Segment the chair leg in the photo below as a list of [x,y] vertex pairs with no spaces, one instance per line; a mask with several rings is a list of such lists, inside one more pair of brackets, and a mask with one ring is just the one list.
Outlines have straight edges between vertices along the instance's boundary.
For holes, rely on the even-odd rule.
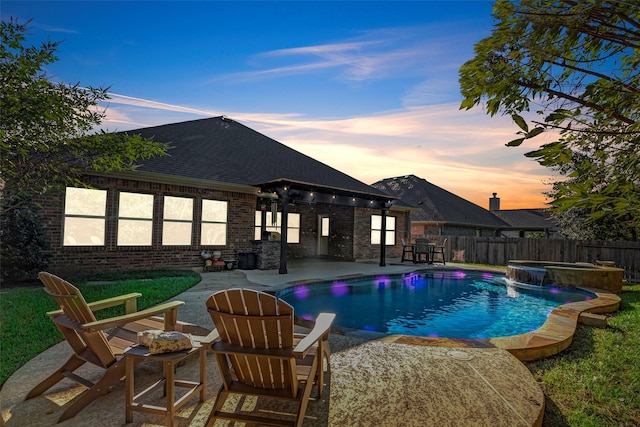
[[327,372],[330,372],[330,348],[327,340],[323,339],[320,343],[319,353],[319,363],[318,361],[316,380],[317,385],[318,399],[322,398],[322,394],[324,385],[324,360],[326,357],[327,368]]
[[433,261],[435,264],[435,255],[437,254],[441,256],[441,260],[444,266],[445,265],[446,265],[445,255],[443,250],[441,251],[439,250],[438,252],[434,252]]
[[74,353],[63,366],[37,385],[26,395],[25,400],[27,400],[40,395],[66,377],[65,372],[73,372],[85,363],[85,361],[79,358]]
[[83,393],[74,399],[68,408],[64,411],[59,420],[61,422],[74,416],[81,410],[96,399],[98,397],[107,394],[113,386],[119,383],[125,376],[125,363],[124,359],[121,359],[108,368],[100,380],[96,382],[94,386]]
[[[300,403],[295,423],[295,427],[302,427],[302,425],[308,404],[311,392],[312,387],[313,385],[309,378],[305,383],[305,384]],[[322,361],[322,353],[315,358],[311,371],[312,372],[317,368],[318,360]]]
[[230,393],[224,390],[224,385],[220,387],[220,388],[217,394],[214,407],[213,408],[206,423],[206,427],[210,427],[214,425],[217,415],[222,409],[226,400]]

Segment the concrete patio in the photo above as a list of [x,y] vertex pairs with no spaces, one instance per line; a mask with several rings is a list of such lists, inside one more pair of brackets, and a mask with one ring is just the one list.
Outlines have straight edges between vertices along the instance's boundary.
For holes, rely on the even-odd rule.
[[[322,398],[312,402],[306,412],[304,426],[540,426],[544,409],[544,396],[540,387],[523,364],[506,350],[487,346],[483,348],[466,347],[461,343],[417,345],[332,334],[330,340],[332,350],[330,375]],[[179,310],[179,319],[209,328],[213,326],[203,303],[216,290],[239,286],[257,289],[280,288],[287,284],[382,273],[390,274],[416,270],[416,265],[390,260],[385,268],[373,263],[358,263],[315,261],[289,263],[288,275],[280,275],[277,271],[241,270],[202,273],[203,281],[175,298],[187,304]],[[66,403],[83,389],[72,382],[62,382],[42,396],[24,402],[24,397],[32,387],[61,365],[71,353],[65,341],[37,356],[16,372],[5,384],[0,392],[2,423],[7,426],[54,426]],[[164,425],[164,416],[134,413],[134,424],[125,424],[125,390],[122,382],[108,394],[96,400],[73,418],[64,422],[59,426],[149,426]],[[195,398],[183,408],[176,420],[177,426],[204,426],[213,405],[220,380],[214,360],[209,355],[207,369],[207,400],[200,405]],[[296,410],[293,404],[250,399],[235,403],[247,411],[267,412],[283,417]],[[136,373],[137,388],[153,382],[160,373],[159,365],[143,363]],[[197,363],[190,361],[178,369],[178,378],[192,379],[197,375]],[[88,366],[87,375],[99,375],[98,371]]]

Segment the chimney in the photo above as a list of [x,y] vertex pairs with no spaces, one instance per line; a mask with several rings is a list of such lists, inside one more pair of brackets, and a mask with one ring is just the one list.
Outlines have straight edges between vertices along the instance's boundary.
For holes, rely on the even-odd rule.
[[492,211],[499,211],[500,209],[500,198],[496,197],[497,195],[497,193],[493,193],[493,198],[492,196],[489,200],[489,210]]

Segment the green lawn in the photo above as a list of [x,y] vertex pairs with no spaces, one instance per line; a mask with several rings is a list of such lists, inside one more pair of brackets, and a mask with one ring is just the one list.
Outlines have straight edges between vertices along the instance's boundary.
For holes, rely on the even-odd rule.
[[552,357],[526,364],[542,386],[546,397],[546,404],[544,426],[578,426],[582,427],[627,426],[640,426],[640,285],[624,287],[624,291],[620,295],[622,302],[621,309],[611,315],[607,329],[594,328],[582,325],[578,328],[572,344],[568,349]]
[[[58,308],[54,300],[39,287],[5,288],[0,296],[0,385],[4,383],[15,371],[38,354],[64,339],[45,313]],[[132,292],[140,292],[143,296],[137,300],[138,310],[153,306],[165,301],[192,287],[200,281],[201,277],[198,273],[190,271],[154,271],[104,275],[68,280],[81,290],[86,300],[91,302]],[[96,314],[101,318],[124,314],[122,307],[102,310]],[[88,284],[90,280],[111,281],[104,284]]]

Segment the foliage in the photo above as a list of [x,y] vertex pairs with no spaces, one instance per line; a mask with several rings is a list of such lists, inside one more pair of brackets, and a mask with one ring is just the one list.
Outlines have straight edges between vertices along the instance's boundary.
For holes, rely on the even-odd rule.
[[[143,139],[139,136],[104,132],[92,133],[100,124],[107,112],[99,108],[99,103],[108,99],[107,89],[51,82],[45,75],[45,67],[57,60],[56,53],[60,43],[48,41],[38,46],[25,46],[27,25],[12,20],[0,23],[0,158],[2,163],[0,169],[0,189],[2,193],[1,215],[20,208],[21,213],[9,215],[8,219],[37,218],[33,202],[38,196],[56,191],[63,191],[66,186],[84,186],[82,181],[83,173],[90,171],[107,172],[133,169],[136,161],[165,154],[167,145]],[[41,238],[36,238],[28,242],[14,242],[14,249],[25,249],[12,254],[14,258],[29,257],[29,252]],[[10,224],[8,220],[2,222],[3,228],[0,232],[4,239],[13,230],[20,229],[20,224]],[[2,257],[2,268],[12,268]]]
[[[11,289],[4,289],[0,301],[0,342],[2,346],[0,353],[0,384],[4,383],[16,370],[38,354],[64,339],[45,313],[57,309],[56,302],[39,287],[20,287]],[[139,292],[143,294],[137,301],[138,311],[166,301],[197,284],[201,279],[200,275],[192,271],[152,271],[154,272],[116,273],[108,275],[96,275],[91,279],[112,281],[101,285],[90,284],[82,280],[70,280],[74,285],[79,288],[87,301],[96,301],[133,292]],[[124,314],[122,307],[115,307],[95,313],[98,319]]]
[[[482,104],[491,116],[498,113],[511,116],[519,129],[518,138],[508,142],[506,146],[519,146],[525,141],[546,133],[556,139],[526,154],[562,175],[548,194],[552,199],[553,212],[581,223],[590,223],[589,228],[602,235],[613,221],[627,228],[619,235],[610,232],[608,238],[624,238],[629,235],[636,241],[640,230],[640,92],[640,7],[634,2],[607,0],[580,2],[569,0],[496,0],[493,14],[497,21],[491,35],[475,45],[475,57],[460,68],[460,84],[463,97],[461,108],[466,109]],[[536,108],[537,117],[530,112],[531,108]],[[527,122],[525,116],[535,117]]]
[[[103,132],[91,133],[101,122],[107,113],[98,107],[99,102],[108,99],[107,89],[51,82],[46,77],[43,67],[58,60],[55,55],[60,43],[47,41],[39,47],[24,47],[26,25],[11,21],[1,23],[0,72],[0,127],[2,162],[0,177],[5,183],[4,193],[21,197],[14,199],[18,203],[28,196],[44,194],[51,189],[59,189],[69,185],[82,186],[80,179],[84,171],[89,170],[105,172],[132,169],[135,161],[165,154],[165,144],[145,140],[138,136]],[[7,203],[4,210],[14,208],[15,204]]]
[[[33,202],[28,200],[21,204],[18,208],[10,210],[0,216],[0,259],[2,259],[2,282],[5,283],[10,280],[20,280],[27,276],[33,276],[47,265],[51,255],[48,251],[49,243],[44,234],[41,223],[37,214],[38,209]],[[1,205],[4,200],[0,200]]]

